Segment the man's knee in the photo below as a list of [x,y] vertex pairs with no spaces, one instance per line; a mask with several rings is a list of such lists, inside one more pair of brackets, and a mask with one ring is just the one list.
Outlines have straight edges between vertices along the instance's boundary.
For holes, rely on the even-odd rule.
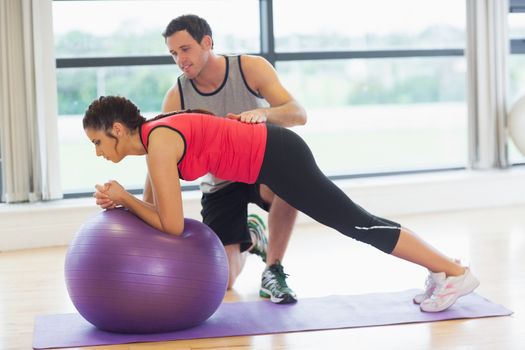
[[271,205],[275,197],[276,197],[273,191],[267,186],[263,184],[262,183],[259,187],[259,194],[263,201],[268,204]]
[[297,213],[299,211],[294,207],[292,206],[287,202],[281,198],[277,196],[275,196],[273,201],[273,205],[278,205],[280,211],[285,211],[289,214]]
[[267,185],[261,184],[260,187],[260,196],[270,207],[274,206],[278,206],[279,210],[280,211],[284,210],[288,212],[286,213],[292,214],[297,213],[297,209],[289,204],[283,199],[275,194]]

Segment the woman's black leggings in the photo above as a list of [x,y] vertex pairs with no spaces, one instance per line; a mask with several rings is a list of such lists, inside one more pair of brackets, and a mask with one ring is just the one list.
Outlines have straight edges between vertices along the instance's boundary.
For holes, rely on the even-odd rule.
[[372,215],[352,201],[345,193],[323,174],[317,165],[311,151],[303,139],[289,129],[267,124],[267,143],[262,167],[257,182],[266,185],[276,194],[292,206],[321,223],[333,228],[347,236],[371,245],[387,253],[391,253],[396,246],[400,233],[400,224]]

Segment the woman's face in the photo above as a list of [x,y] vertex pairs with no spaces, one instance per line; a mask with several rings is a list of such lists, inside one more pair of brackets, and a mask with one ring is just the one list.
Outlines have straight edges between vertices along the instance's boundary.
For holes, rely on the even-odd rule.
[[[118,138],[114,138],[107,135],[105,131],[99,130],[95,130],[91,128],[86,128],[85,132],[90,141],[95,145],[96,153],[97,157],[101,156],[110,161],[117,163],[121,161],[124,157],[118,149]],[[111,133],[114,135],[114,132]]]

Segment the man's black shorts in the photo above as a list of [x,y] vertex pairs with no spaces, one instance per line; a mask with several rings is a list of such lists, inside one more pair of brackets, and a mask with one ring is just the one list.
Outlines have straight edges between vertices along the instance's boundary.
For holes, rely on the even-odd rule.
[[235,244],[239,243],[241,247],[241,251],[248,249],[252,244],[247,224],[248,204],[252,202],[268,212],[269,205],[263,201],[260,195],[260,188],[259,184],[232,183],[214,193],[204,193],[201,200],[202,208],[201,214],[204,222],[216,233],[224,245]]

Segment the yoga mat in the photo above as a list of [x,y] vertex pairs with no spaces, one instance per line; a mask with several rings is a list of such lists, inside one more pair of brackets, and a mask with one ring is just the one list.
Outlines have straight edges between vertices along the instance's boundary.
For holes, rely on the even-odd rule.
[[168,333],[148,334],[119,334],[100,331],[82,318],[79,314],[40,315],[36,318],[33,342],[33,349],[89,346],[121,344],[139,342],[150,342],[249,335],[361,327],[460,319],[510,315],[511,311],[474,293],[459,299],[451,308],[439,313],[427,313],[421,312],[418,305],[413,304],[412,297],[420,291],[415,289],[399,292],[341,296],[337,295],[317,298],[300,299],[297,304],[279,305],[266,301],[223,303],[212,317],[202,324],[192,328]]

